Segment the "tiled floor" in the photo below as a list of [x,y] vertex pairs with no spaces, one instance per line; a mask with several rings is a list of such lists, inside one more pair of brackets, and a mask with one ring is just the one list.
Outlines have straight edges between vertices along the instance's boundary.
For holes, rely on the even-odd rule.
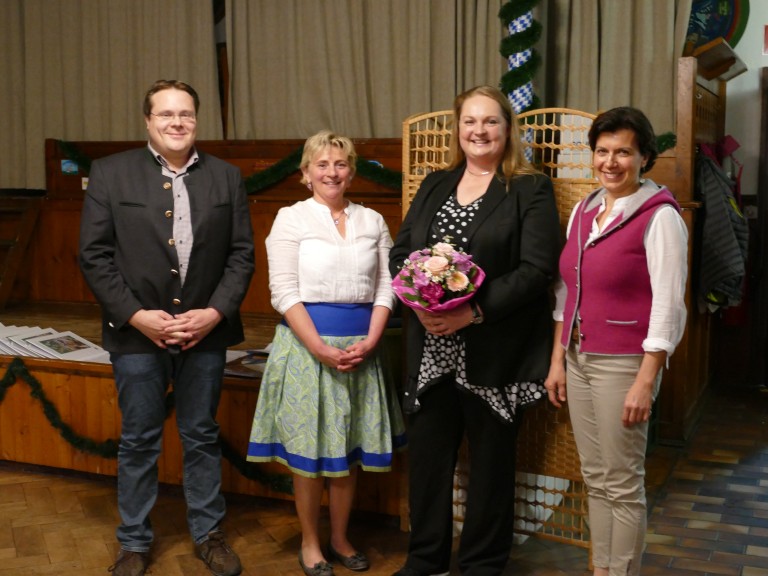
[[[768,394],[757,389],[737,390],[714,390],[693,439],[685,448],[656,447],[647,461],[650,515],[643,575],[732,575],[745,576],[768,575]],[[117,520],[114,479],[71,474],[0,462],[0,576],[58,575],[63,576],[105,574],[116,550],[114,531]],[[226,528],[233,547],[241,553],[246,575],[301,575],[296,558],[301,535],[290,503],[266,501],[240,496],[230,496]],[[152,576],[192,576],[209,574],[194,556],[185,528],[183,497],[177,487],[165,487],[152,515],[158,535],[151,572]],[[587,576],[587,551],[532,537],[514,549],[505,576]],[[403,563],[408,538],[389,519],[355,516],[352,528],[353,540],[372,560],[371,576],[390,575]],[[341,576],[348,572],[340,567],[336,572]]]

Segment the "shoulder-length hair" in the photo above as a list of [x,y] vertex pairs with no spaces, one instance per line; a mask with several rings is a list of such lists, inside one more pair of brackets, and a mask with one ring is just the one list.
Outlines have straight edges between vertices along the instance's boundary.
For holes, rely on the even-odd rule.
[[533,174],[538,172],[526,158],[524,152],[524,148],[520,136],[519,124],[508,99],[499,89],[488,85],[482,85],[470,89],[460,94],[455,98],[453,108],[453,122],[449,148],[450,160],[447,169],[454,169],[462,165],[466,160],[464,152],[460,145],[459,136],[462,109],[465,102],[470,98],[476,96],[484,96],[492,99],[498,103],[503,117],[507,125],[507,138],[501,164],[497,169],[497,176],[502,176],[507,182],[516,176],[524,174]]

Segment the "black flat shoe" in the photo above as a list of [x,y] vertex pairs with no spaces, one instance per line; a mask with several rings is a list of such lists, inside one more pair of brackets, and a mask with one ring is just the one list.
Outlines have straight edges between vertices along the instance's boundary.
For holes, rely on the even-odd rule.
[[302,551],[299,551],[298,556],[298,561],[303,571],[306,576],[334,576],[333,568],[330,563],[324,561],[316,563],[313,567],[309,567],[304,563]]
[[333,560],[340,562],[347,569],[358,572],[367,571],[370,567],[370,563],[367,557],[362,552],[356,552],[350,556],[345,556],[337,552],[329,542],[328,549],[329,557]]

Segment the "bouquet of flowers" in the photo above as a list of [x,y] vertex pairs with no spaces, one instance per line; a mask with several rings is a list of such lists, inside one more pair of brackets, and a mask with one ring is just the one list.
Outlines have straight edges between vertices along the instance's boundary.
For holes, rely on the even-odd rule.
[[433,312],[439,312],[454,308],[472,297],[485,278],[485,272],[472,261],[472,257],[454,247],[450,242],[450,237],[445,237],[443,241],[426,248],[411,253],[398,273],[393,280],[392,284],[396,295],[404,304],[412,308]]

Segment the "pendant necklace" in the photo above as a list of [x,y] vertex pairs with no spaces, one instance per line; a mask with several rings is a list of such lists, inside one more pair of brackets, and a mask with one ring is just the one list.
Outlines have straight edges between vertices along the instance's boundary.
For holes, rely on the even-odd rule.
[[472,175],[475,176],[479,177],[480,176],[484,176],[490,174],[491,172],[490,170],[479,173],[480,174],[471,171],[467,166],[465,169],[465,170]]

